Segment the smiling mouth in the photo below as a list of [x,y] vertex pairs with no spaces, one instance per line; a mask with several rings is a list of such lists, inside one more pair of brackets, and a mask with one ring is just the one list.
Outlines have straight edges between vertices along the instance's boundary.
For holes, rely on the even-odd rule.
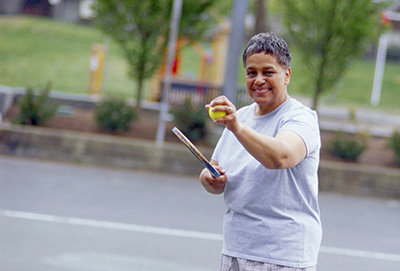
[[266,89],[254,89],[253,91],[257,94],[263,94],[268,92],[272,90],[269,88]]

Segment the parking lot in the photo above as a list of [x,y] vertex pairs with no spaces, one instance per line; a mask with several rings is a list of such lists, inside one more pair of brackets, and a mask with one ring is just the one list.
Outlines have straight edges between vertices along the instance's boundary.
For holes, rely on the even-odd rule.
[[[222,217],[225,210],[222,196],[217,196],[206,193],[197,181],[196,176],[190,177],[157,174],[149,172],[131,171],[57,163],[6,157],[2,156],[0,162],[0,270],[117,270],[190,270],[199,271],[218,270],[222,240]],[[318,265],[318,271],[347,271],[400,270],[400,201],[328,193],[320,193],[320,203],[324,235]]]

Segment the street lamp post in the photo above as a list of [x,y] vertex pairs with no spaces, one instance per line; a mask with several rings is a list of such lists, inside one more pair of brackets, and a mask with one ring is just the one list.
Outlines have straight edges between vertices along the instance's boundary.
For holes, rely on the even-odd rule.
[[179,27],[179,23],[181,15],[182,5],[182,0],[174,0],[173,5],[173,15],[171,19],[170,26],[170,32],[169,39],[167,60],[166,69],[162,94],[162,99],[161,104],[159,121],[156,139],[157,144],[160,145],[164,142],[165,138],[166,121],[168,113],[168,95],[170,91],[171,87],[171,72],[176,51],[176,46]]

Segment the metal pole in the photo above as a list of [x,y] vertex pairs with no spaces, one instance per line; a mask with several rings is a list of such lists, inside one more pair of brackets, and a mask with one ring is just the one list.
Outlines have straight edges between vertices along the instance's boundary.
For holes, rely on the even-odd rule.
[[376,106],[379,104],[380,100],[382,84],[384,69],[386,59],[388,40],[389,36],[388,33],[385,33],[380,36],[378,49],[376,61],[375,73],[372,93],[371,102],[372,105]]
[[231,31],[229,41],[228,54],[226,58],[225,67],[225,74],[223,86],[223,93],[231,102],[236,103],[237,93],[237,89],[238,59],[241,54],[243,44],[244,30],[244,22],[245,16],[247,12],[248,0],[235,0],[231,20]]
[[170,24],[170,31],[168,49],[167,61],[164,82],[162,97],[160,112],[160,116],[156,138],[157,145],[161,145],[165,139],[165,130],[166,122],[168,111],[168,95],[171,88],[171,70],[173,65],[173,61],[175,57],[177,38],[182,7],[182,0],[174,0],[173,5],[173,13]]

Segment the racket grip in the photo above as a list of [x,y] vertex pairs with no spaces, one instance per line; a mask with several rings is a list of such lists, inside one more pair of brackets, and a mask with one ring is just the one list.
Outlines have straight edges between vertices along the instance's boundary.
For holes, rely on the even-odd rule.
[[219,171],[214,168],[211,164],[207,163],[206,166],[206,168],[210,171],[211,175],[215,178],[218,178],[220,175]]

